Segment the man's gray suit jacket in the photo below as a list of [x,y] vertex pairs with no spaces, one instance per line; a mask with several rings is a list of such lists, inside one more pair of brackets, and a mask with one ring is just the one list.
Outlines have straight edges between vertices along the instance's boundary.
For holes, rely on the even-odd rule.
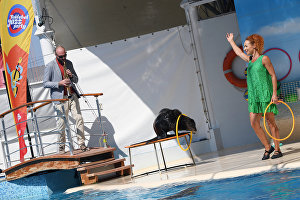
[[[50,93],[51,99],[63,99],[64,90],[64,86],[59,86],[59,84],[58,84],[62,79],[62,75],[59,67],[55,58],[54,60],[47,64],[45,69],[43,83],[44,88],[50,88]],[[66,68],[70,70],[73,76],[72,75],[71,82],[71,86],[79,98],[79,94],[74,84],[78,82],[78,77],[73,67],[72,61],[66,60]]]

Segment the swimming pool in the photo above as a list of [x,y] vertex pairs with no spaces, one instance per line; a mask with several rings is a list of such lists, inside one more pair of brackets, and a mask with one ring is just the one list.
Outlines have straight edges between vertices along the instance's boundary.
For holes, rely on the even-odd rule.
[[156,188],[132,188],[124,190],[112,190],[108,191],[90,190],[85,190],[72,193],[69,194],[59,193],[51,195],[50,199],[52,200],[69,199],[67,200],[75,199],[96,200],[105,199],[109,200],[118,199],[122,200],[128,199],[132,200],[141,199],[207,199],[211,200],[216,199],[294,199],[300,199],[300,170],[286,170],[284,171],[278,171],[239,177],[227,179],[199,182],[189,182],[164,185]]

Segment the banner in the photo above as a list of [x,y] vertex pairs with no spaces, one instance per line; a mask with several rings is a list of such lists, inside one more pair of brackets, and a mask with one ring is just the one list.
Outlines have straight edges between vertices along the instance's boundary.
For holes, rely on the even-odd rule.
[[[1,15],[0,24],[0,32],[2,44],[3,63],[5,71],[6,83],[11,108],[15,108],[23,104],[27,103],[27,87],[26,83],[27,79],[27,68],[31,37],[34,19],[32,4],[31,0],[0,0],[0,11]],[[13,112],[14,119],[16,126],[17,135],[19,136],[20,160],[24,162],[24,157],[27,152],[26,144],[23,137],[26,126],[26,123],[17,124],[27,119],[27,108],[24,107]]]
[[0,46],[0,88],[1,88],[5,87],[4,83],[3,72],[4,68],[3,63],[2,48]]

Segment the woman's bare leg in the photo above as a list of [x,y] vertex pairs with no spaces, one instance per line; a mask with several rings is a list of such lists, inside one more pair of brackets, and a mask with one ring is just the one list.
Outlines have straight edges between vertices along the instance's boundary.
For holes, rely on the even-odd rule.
[[[271,133],[274,138],[280,138],[279,134],[279,130],[276,124],[275,119],[274,113],[270,112],[268,112],[267,114],[266,112],[266,117],[268,125],[270,129]],[[280,141],[276,140],[273,139],[275,146],[275,151],[280,151]]]
[[258,137],[263,145],[264,145],[266,151],[269,151],[271,147],[271,146],[268,140],[264,131],[260,125],[260,119],[262,118],[262,114],[260,113],[250,113],[250,121],[251,125],[255,132]]

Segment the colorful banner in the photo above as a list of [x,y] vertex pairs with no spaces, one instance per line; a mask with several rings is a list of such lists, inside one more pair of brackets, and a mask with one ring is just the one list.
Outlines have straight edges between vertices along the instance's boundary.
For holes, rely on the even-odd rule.
[[4,69],[3,60],[2,52],[2,48],[0,46],[0,88],[1,88],[5,87],[4,82],[3,73]]
[[[3,62],[5,70],[6,81],[11,108],[17,107],[23,104],[27,103],[27,89],[26,85],[27,77],[27,68],[31,37],[34,19],[33,9],[31,0],[0,0],[0,11],[1,15],[0,24],[0,32],[2,44]],[[16,125],[16,130],[19,137],[20,159],[22,163],[24,161],[24,157],[27,152],[26,144],[23,137],[26,126],[25,122],[20,124]],[[27,119],[27,108],[24,107],[13,112],[14,119],[16,124]]]

